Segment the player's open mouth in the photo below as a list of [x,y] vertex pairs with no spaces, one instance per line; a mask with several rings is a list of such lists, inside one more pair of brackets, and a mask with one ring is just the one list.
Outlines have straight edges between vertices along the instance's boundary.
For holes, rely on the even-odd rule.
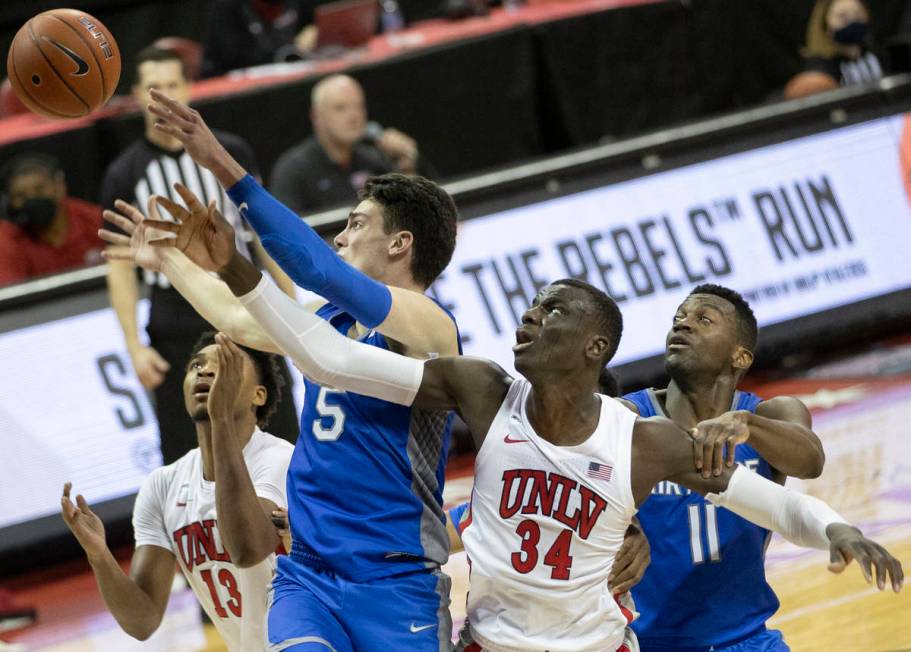
[[667,347],[669,349],[687,347],[691,346],[687,339],[681,336],[673,336],[668,340]]
[[512,348],[513,352],[518,352],[528,348],[532,345],[534,340],[527,330],[520,328],[516,330],[516,343]]
[[211,385],[205,382],[201,382],[194,385],[193,392],[194,397],[198,398],[207,398]]

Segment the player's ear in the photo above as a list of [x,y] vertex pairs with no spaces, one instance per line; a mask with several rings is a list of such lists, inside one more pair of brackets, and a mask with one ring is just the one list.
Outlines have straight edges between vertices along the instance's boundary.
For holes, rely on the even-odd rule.
[[398,256],[403,254],[409,250],[413,245],[414,239],[412,232],[405,230],[394,234],[389,244],[389,256]]
[[754,358],[754,353],[742,346],[738,345],[732,357],[732,364],[734,368],[745,372],[749,369],[753,362]]
[[268,393],[264,385],[257,385],[254,392],[253,400],[253,404],[257,406],[257,407],[265,405],[268,398]]
[[586,356],[591,359],[595,359],[601,362],[609,346],[608,338],[602,335],[593,335],[590,339],[586,347]]

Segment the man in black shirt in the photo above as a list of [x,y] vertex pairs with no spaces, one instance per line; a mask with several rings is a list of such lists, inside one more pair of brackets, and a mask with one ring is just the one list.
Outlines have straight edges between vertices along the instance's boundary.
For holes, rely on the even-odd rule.
[[215,0],[210,6],[203,43],[202,77],[222,75],[232,70],[298,58],[305,52],[312,50],[316,43],[316,33],[313,15],[314,8],[320,4],[325,4],[328,0]]
[[[285,291],[293,295],[293,284],[267,256],[252,232],[244,226],[237,210],[211,172],[198,166],[186,153],[179,141],[153,128],[155,119],[146,109],[149,89],[156,88],[185,100],[189,100],[189,85],[179,56],[167,50],[148,48],[137,55],[136,68],[137,79],[133,91],[144,111],[145,133],[112,162],[104,176],[101,193],[102,207],[113,210],[115,200],[120,199],[146,210],[151,195],[162,195],[181,202],[173,187],[174,182],[183,183],[207,203],[213,201],[236,229],[238,250],[249,258],[254,253]],[[111,261],[108,267],[108,285],[110,301],[118,317],[133,366],[144,388],[153,391],[160,432],[162,457],[166,465],[197,446],[195,427],[182,408],[184,367],[200,334],[213,329],[182,297],[162,274],[145,272],[142,278],[151,289],[147,331],[150,345],[143,344],[139,337],[137,315],[139,292],[134,265],[125,261]],[[298,431],[296,410],[289,394],[281,401],[272,432],[294,442]],[[219,138],[236,158],[255,171],[256,166],[252,150],[244,141],[230,134],[219,132]],[[284,368],[286,382],[290,378]]]
[[310,213],[336,205],[356,203],[358,193],[369,177],[391,172],[436,177],[436,173],[423,157],[419,156],[417,144],[412,138],[395,129],[384,129],[372,123],[368,129],[366,103],[363,90],[357,81],[347,75],[333,75],[322,80],[314,86],[311,98],[311,119],[315,134],[283,153],[274,166],[270,181],[270,191],[282,202],[299,214]]

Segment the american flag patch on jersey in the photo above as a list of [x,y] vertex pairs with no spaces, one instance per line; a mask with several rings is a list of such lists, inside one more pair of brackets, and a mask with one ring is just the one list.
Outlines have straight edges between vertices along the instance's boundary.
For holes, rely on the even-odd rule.
[[594,461],[590,462],[586,473],[588,477],[590,477],[606,481],[610,481],[612,476],[613,467],[609,465],[601,464]]

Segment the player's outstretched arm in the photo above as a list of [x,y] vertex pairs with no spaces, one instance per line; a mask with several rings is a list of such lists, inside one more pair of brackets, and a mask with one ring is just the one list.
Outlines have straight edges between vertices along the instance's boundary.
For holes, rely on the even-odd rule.
[[[277,347],[237,300],[225,284],[202,269],[175,247],[153,246],[153,242],[166,237],[168,233],[152,228],[153,220],[146,220],[139,208],[119,200],[115,204],[117,211],[105,211],[105,219],[121,228],[125,233],[118,233],[103,229],[99,231],[100,237],[111,245],[103,253],[104,257],[113,263],[128,261],[134,263],[147,270],[163,272],[178,291],[207,321],[236,341],[248,347],[271,352],[278,352]],[[150,201],[149,213],[157,217],[155,202]]]
[[637,419],[633,442],[633,492],[638,504],[645,500],[653,484],[664,479],[676,482],[705,495],[710,502],[723,507],[760,526],[778,533],[796,545],[830,550],[832,561],[831,569],[836,572],[853,558],[857,559],[868,581],[872,579],[871,568],[875,568],[878,587],[883,590],[888,576],[895,591],[900,590],[903,580],[901,563],[879,545],[864,536],[821,500],[790,490],[755,473],[740,465],[723,468],[721,475],[707,478],[693,467],[693,443],[688,434],[671,421],[663,418]]
[[736,445],[747,441],[779,474],[801,478],[814,478],[821,474],[825,460],[823,448],[818,436],[812,431],[812,419],[809,411],[803,403],[794,397],[778,397],[761,403],[754,414],[746,410],[728,412],[716,418],[700,422],[690,434],[697,444],[694,448],[696,468],[702,470],[704,476],[711,474],[720,475],[722,465],[733,466]]
[[367,276],[341,259],[309,225],[267,191],[233,159],[212,133],[198,111],[153,90],[150,109],[160,120],[154,127],[177,138],[196,162],[212,171],[258,235],[265,250],[296,284],[323,297],[352,315],[360,323],[404,345],[406,354],[418,357],[431,352],[441,355],[458,355],[458,347],[455,326],[442,309],[422,294],[403,289],[391,288]]
[[175,557],[170,551],[157,546],[145,545],[138,546],[132,558],[129,576],[124,572],[106,544],[103,522],[90,508],[82,495],[77,495],[75,506],[70,498],[71,484],[66,482],[61,500],[61,508],[63,519],[84,550],[91,566],[104,602],[123,630],[131,636],[140,640],[146,640],[159,626],[166,608],[175,570]]
[[[257,564],[272,554],[281,543],[281,539],[272,522],[271,515],[278,507],[274,501],[258,496],[243,456],[242,447],[236,428],[235,409],[237,394],[243,380],[243,358],[240,349],[223,334],[216,335],[218,365],[213,383],[209,391],[207,406],[212,428],[212,443],[219,532],[233,563],[244,569]],[[283,482],[288,460],[284,459],[276,474]]]

